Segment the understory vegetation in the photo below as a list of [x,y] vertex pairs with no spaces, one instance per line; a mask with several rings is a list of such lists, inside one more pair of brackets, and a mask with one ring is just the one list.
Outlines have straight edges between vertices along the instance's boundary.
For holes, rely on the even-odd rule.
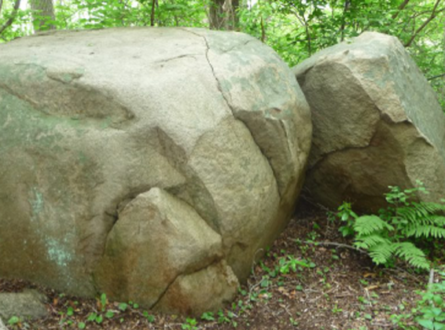
[[[185,317],[173,315],[165,315],[144,309],[133,302],[112,302],[103,294],[95,300],[75,298],[39,287],[50,298],[47,305],[52,312],[50,318],[32,323],[13,317],[8,322],[11,329],[179,329],[188,330],[207,329],[263,329],[267,327],[278,329],[346,329],[354,330],[377,329],[425,329],[436,330],[445,329],[445,253],[443,203],[416,202],[416,194],[428,193],[423,185],[416,188],[404,190],[392,186],[386,196],[388,207],[373,215],[358,215],[351,208],[351,204],[345,203],[335,212],[315,209],[303,202],[289,227],[266,253],[264,259],[252,267],[252,273],[246,284],[240,287],[238,295],[234,302],[225,309],[215,312],[208,312],[198,317]],[[32,284],[19,281],[0,281],[0,291],[15,291],[23,287],[37,287]]]

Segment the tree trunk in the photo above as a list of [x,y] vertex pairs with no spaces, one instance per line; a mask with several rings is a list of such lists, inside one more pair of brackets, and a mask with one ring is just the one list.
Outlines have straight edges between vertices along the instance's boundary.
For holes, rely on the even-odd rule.
[[239,7],[239,0],[211,0],[209,7],[209,23],[210,29],[218,29],[235,30],[238,25],[238,18],[237,11]]
[[33,26],[35,32],[55,29],[55,25],[50,22],[55,20],[54,8],[52,0],[31,0],[30,2],[33,18]]

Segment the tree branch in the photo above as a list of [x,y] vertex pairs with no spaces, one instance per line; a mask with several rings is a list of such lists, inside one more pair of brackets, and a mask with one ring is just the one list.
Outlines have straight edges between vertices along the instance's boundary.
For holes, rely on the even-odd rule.
[[406,0],[401,4],[400,5],[397,12],[396,13],[392,15],[392,19],[396,19],[398,15],[399,15],[402,10],[403,12],[403,10],[410,1],[411,0]]
[[0,0],[0,15],[1,13],[3,4],[3,0]]
[[340,30],[341,32],[341,42],[345,41],[344,40],[344,32],[346,24],[346,20],[345,16],[347,11],[348,11],[350,4],[350,0],[346,0],[344,4],[344,8],[342,18],[342,22]]
[[21,0],[16,0],[13,10],[13,12],[11,16],[8,20],[0,29],[0,35],[12,24],[14,20],[18,10],[19,9]]
[[412,43],[418,34],[435,18],[437,14],[436,10],[441,1],[442,0],[436,0],[436,2],[431,13],[430,17],[415,31],[408,42],[403,46],[408,47],[412,44]]
[[445,73],[442,73],[442,74],[434,76],[427,78],[428,81],[443,77],[445,76]]

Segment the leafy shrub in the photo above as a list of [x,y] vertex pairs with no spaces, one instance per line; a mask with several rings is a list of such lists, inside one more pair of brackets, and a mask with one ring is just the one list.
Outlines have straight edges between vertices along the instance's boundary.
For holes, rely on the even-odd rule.
[[371,258],[377,264],[389,265],[396,257],[404,260],[413,266],[420,269],[430,269],[431,265],[424,251],[417,246],[433,240],[445,238],[445,218],[443,214],[445,207],[445,203],[421,202],[416,202],[417,193],[428,193],[422,183],[418,182],[419,187],[402,190],[398,187],[390,187],[390,192],[384,195],[389,205],[386,209],[381,209],[377,215],[367,215],[359,216],[353,212],[349,203],[343,203],[336,215],[347,224],[339,229],[345,236],[355,234],[355,247],[368,251]]
[[420,299],[417,302],[417,308],[413,309],[412,313],[398,314],[393,314],[391,317],[393,323],[397,325],[399,329],[416,330],[418,329],[417,324],[421,326],[423,329],[434,330],[445,330],[445,303],[444,299],[445,295],[445,272],[440,272],[442,279],[442,281],[438,283],[433,283],[429,284],[426,291],[416,292],[420,295]]

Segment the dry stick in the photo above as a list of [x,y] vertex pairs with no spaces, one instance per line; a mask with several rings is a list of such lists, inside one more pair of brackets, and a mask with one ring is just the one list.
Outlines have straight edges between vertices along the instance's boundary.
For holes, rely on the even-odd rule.
[[429,277],[428,288],[430,288],[434,282],[434,268],[431,268]]
[[0,29],[0,36],[4,31],[4,30],[10,26],[13,22],[17,13],[18,9],[19,9],[21,0],[16,0],[13,10],[12,16],[8,19],[8,20]]
[[340,243],[330,242],[317,242],[305,241],[301,241],[302,243],[309,244],[327,246],[333,246],[341,248],[345,248],[349,249],[365,254],[369,256],[368,252],[350,245]]

